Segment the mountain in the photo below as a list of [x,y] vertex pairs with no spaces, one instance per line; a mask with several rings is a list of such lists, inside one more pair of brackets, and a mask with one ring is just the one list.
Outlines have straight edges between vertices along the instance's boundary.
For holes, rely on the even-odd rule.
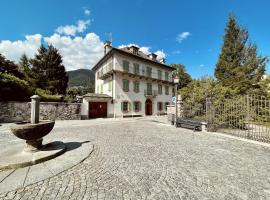
[[84,69],[80,69],[72,71],[67,71],[67,74],[69,78],[68,86],[70,87],[77,86],[89,87],[94,86],[95,75],[93,71],[92,70]]

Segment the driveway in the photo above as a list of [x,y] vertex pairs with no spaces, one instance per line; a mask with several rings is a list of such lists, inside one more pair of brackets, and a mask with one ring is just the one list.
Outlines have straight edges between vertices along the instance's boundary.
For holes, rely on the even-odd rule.
[[[45,140],[71,138],[89,141],[94,144],[94,150],[84,161],[48,179],[5,193],[0,194],[0,199],[132,199],[210,199],[270,199],[270,147],[238,140],[212,133],[192,132],[194,131],[174,127],[167,124],[165,117],[151,117],[147,118],[121,119],[103,119],[84,121],[57,121],[54,130]],[[4,124],[0,129],[0,144],[5,142],[5,138],[11,138]]]

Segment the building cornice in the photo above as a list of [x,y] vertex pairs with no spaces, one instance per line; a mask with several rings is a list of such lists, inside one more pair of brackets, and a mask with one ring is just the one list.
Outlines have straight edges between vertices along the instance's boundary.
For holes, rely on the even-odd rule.
[[141,56],[130,53],[120,49],[114,48],[113,48],[105,55],[104,55],[92,69],[94,71],[96,71],[100,66],[103,63],[115,53],[117,53],[128,56],[139,59],[140,60],[150,63],[154,65],[158,65],[160,67],[165,68],[163,69],[175,70],[174,68],[168,65],[155,61],[145,58],[141,57]]

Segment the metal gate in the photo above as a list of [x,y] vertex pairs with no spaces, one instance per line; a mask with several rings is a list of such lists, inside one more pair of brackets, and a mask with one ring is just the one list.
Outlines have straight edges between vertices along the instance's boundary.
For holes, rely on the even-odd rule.
[[216,101],[212,99],[207,99],[206,104],[206,117],[209,131],[213,131],[225,133],[254,140],[266,142],[270,143],[270,99],[262,96],[250,95],[242,96],[231,99],[227,99],[220,101]]

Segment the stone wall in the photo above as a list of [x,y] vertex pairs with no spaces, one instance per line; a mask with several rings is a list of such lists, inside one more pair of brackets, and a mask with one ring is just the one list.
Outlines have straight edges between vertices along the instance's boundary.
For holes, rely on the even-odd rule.
[[[77,120],[81,119],[81,104],[79,103],[72,103],[52,102],[41,102],[40,105],[40,119],[43,120],[48,120],[46,119],[55,120]],[[20,121],[29,121],[30,119],[31,106],[30,102],[0,102],[0,122],[4,123]]]

